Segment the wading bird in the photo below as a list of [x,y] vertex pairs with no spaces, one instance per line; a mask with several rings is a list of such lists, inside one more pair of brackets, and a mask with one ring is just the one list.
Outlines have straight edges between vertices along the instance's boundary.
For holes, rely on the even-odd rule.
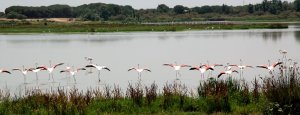
[[253,68],[253,66],[247,65],[243,65],[242,59],[240,59],[240,65],[232,64],[228,66],[230,66],[239,68],[240,72],[240,77],[244,76],[243,75],[243,72],[245,68]]
[[53,72],[55,68],[64,64],[65,63],[60,63],[56,64],[53,66],[51,65],[51,61],[49,61],[50,65],[49,67],[48,67],[44,65],[36,68],[38,69],[47,70],[49,74],[49,79],[48,79],[49,81],[51,76],[54,83],[54,81]]
[[85,67],[90,68],[96,68],[98,71],[98,81],[100,82],[101,81],[100,78],[100,71],[104,69],[108,71],[111,71],[108,67],[104,66],[100,66],[96,64],[88,64],[90,65],[86,65]]
[[141,74],[144,70],[145,71],[151,72],[151,70],[146,68],[140,68],[139,65],[139,63],[137,67],[138,68],[130,68],[128,71],[134,70],[138,72],[138,77],[140,81],[141,79]]
[[[68,69],[60,71],[60,73],[68,72],[73,78],[76,85],[76,80],[75,75],[81,70],[87,70],[84,68],[78,68],[74,70]],[[74,67],[73,66],[73,68],[74,68]]]
[[[287,59],[286,58],[286,56],[288,52],[285,50],[280,49],[279,52],[279,53],[283,55],[282,59]],[[283,61],[285,60],[281,60]]]
[[199,64],[201,65],[197,67],[193,67],[188,70],[197,70],[201,72],[201,77],[204,78],[204,73],[209,70],[213,71],[214,69],[213,68],[206,65],[203,65]]
[[181,76],[180,72],[179,72],[182,67],[192,67],[189,65],[184,64],[180,65],[177,65],[177,62],[174,63],[176,64],[162,64],[165,66],[169,66],[173,68],[175,70],[176,74],[176,80],[180,80],[178,79],[178,75]]
[[238,71],[234,70],[225,70],[227,71],[220,72],[218,76],[218,78],[222,76],[223,74],[227,74],[230,78],[232,75],[232,73],[238,73]]
[[269,64],[270,65],[260,65],[255,67],[262,68],[269,70],[270,74],[272,74],[272,72],[276,66],[280,65],[281,64],[283,63],[281,62],[276,62],[271,65],[270,64],[270,60],[268,60]]
[[36,77],[36,85],[39,89],[39,85],[38,72],[40,72],[42,70],[47,70],[44,68],[38,68],[36,63],[36,68],[31,68],[27,71],[35,73]]
[[26,79],[29,69],[24,68],[24,65],[22,69],[16,68],[12,69],[12,71],[20,71],[22,74],[24,78],[24,84],[27,84]]
[[91,57],[84,57],[85,60],[89,62],[89,64],[92,64],[93,58]]
[[212,73],[212,72],[215,68],[215,67],[222,66],[224,65],[220,64],[212,64],[211,66],[208,60],[206,65],[205,63],[205,66],[213,69],[213,70],[209,69],[209,74],[211,77]]
[[[92,64],[93,58],[91,57],[84,57],[85,60],[88,61],[88,64]],[[93,73],[92,70],[92,68],[89,69],[91,70],[87,71],[87,74]]]

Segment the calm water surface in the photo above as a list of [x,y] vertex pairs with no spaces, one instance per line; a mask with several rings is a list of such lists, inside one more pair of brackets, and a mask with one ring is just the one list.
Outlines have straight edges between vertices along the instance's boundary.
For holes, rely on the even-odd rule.
[[[9,69],[21,67],[35,67],[35,63],[42,65],[49,65],[49,59],[54,63],[64,62],[67,66],[84,67],[88,62],[83,59],[86,55],[94,58],[94,63],[107,66],[112,70],[111,72],[103,71],[101,76],[102,84],[119,85],[125,89],[129,82],[135,82],[138,78],[136,72],[128,72],[127,70],[140,64],[141,67],[145,67],[151,69],[152,73],[146,72],[142,74],[142,80],[144,84],[149,84],[156,82],[160,87],[167,82],[173,82],[175,78],[175,73],[173,69],[169,67],[161,66],[165,63],[173,63],[194,65],[205,64],[208,60],[211,64],[216,63],[227,64],[225,63],[239,64],[241,58],[244,64],[254,65],[268,64],[268,60],[276,61],[282,57],[277,50],[284,49],[288,51],[288,57],[300,63],[300,28],[297,26],[291,26],[287,29],[241,30],[227,30],[205,31],[166,32],[141,32],[119,33],[76,34],[32,34],[0,35],[0,47],[1,51],[0,62],[0,68],[5,68]],[[15,72],[11,75],[5,74],[0,74],[0,89],[6,88],[12,90],[18,90],[22,89],[23,78],[20,72]],[[95,70],[91,75],[81,71],[76,77],[78,84],[75,86],[82,89],[99,86],[97,82],[97,74]],[[185,67],[181,72],[180,81],[189,87],[196,88],[201,79],[199,71],[190,71]],[[264,76],[269,74],[266,70],[254,68],[256,69],[245,69],[243,77],[248,81],[253,80],[255,76]],[[55,80],[61,83],[52,84],[52,86],[66,86],[66,75],[58,72],[66,67],[61,65],[54,73]],[[40,84],[44,84],[48,82],[48,76],[47,72],[39,72]],[[35,78],[35,74],[29,73],[27,81],[34,83]],[[225,68],[220,67],[213,72],[213,77]],[[44,85],[39,87],[46,89],[51,86]]]

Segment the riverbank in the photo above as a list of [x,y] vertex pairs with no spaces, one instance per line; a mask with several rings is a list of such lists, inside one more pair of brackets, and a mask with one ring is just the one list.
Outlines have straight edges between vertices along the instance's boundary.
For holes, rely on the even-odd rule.
[[241,22],[237,23],[229,22],[209,22],[195,23],[191,22],[187,23],[181,22],[183,23],[134,23],[130,24],[126,23],[112,23],[108,22],[104,23],[96,22],[76,22],[78,21],[73,22],[65,23],[50,21],[40,21],[36,22],[24,21],[0,21],[0,33],[70,33],[75,32],[73,33],[94,32],[126,32],[149,31],[153,31],[157,32],[164,31],[177,31],[200,30],[227,30],[250,29],[275,29],[288,28],[288,23],[253,23]]

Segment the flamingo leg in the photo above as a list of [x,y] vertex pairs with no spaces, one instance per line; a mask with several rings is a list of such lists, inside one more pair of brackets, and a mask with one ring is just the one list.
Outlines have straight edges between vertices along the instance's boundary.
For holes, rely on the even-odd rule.
[[77,84],[76,79],[74,74],[73,77],[75,84]]
[[53,83],[54,82],[54,78],[53,74],[51,74],[52,78]]
[[50,73],[49,72],[48,77],[49,75],[48,80],[49,82],[51,77]]
[[23,75],[24,79],[24,84],[26,84],[26,77],[27,76]]
[[98,81],[100,84],[101,79],[100,78],[100,69],[98,72]]
[[176,70],[176,79],[178,79],[178,72]]

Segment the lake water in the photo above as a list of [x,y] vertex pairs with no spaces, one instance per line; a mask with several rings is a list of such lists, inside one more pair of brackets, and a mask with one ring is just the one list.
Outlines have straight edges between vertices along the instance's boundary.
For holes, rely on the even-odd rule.
[[[4,34],[0,35],[0,47],[1,51],[0,62],[0,68],[10,69],[15,68],[20,68],[24,65],[26,68],[35,67],[35,63],[42,65],[49,65],[49,59],[54,63],[62,62],[66,64],[59,67],[54,71],[54,79],[60,83],[50,85],[53,86],[67,86],[66,74],[60,74],[59,71],[65,68],[65,65],[80,67],[84,67],[88,62],[84,60],[85,56],[93,57],[96,64],[108,66],[111,70],[110,72],[106,71],[101,71],[101,76],[102,84],[112,85],[116,84],[126,89],[128,82],[134,82],[138,80],[137,72],[132,71],[128,72],[127,70],[140,64],[141,67],[149,68],[153,72],[146,72],[142,73],[142,82],[147,85],[156,82],[160,87],[167,82],[173,82],[175,78],[175,72],[171,67],[161,66],[165,63],[174,63],[175,61],[179,64],[197,65],[207,63],[208,60],[210,64],[217,63],[226,65],[226,63],[235,64],[239,64],[241,58],[244,64],[252,65],[254,66],[264,64],[268,64],[268,60],[274,62],[282,57],[277,50],[284,49],[288,51],[287,57],[293,59],[298,62],[300,61],[300,28],[296,25],[292,25],[287,29],[234,30],[196,31],[170,32],[137,32],[121,33],[69,34]],[[23,78],[21,72],[14,72],[10,75],[4,73],[0,74],[0,89],[4,88],[12,90],[22,90]],[[77,82],[76,87],[83,89],[99,86],[97,82],[97,71],[93,70],[94,73],[88,74],[85,72],[79,72],[77,76]],[[199,71],[191,71],[184,67],[181,71],[180,81],[188,86],[193,88],[197,87],[201,79]],[[251,81],[259,75],[264,76],[268,75],[268,71],[257,68],[252,69],[246,69],[243,76],[247,81]],[[39,81],[42,85],[48,83],[48,75],[46,71],[39,73]],[[29,72],[27,81],[33,83],[35,79],[35,74]],[[225,68],[219,67],[213,73],[214,77]],[[40,86],[43,90],[50,87],[49,85]],[[27,87],[34,86],[32,83]],[[233,76],[238,77],[238,73]]]

